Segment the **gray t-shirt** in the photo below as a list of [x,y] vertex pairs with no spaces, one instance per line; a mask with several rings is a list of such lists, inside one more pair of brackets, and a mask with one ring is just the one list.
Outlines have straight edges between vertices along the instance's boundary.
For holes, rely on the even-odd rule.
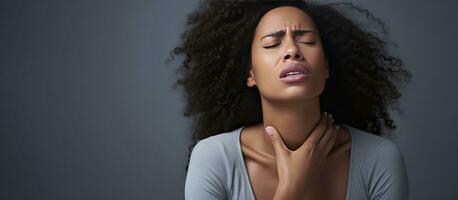
[[[240,132],[243,127],[231,131],[209,137],[199,141],[192,151],[185,183],[185,200],[221,200],[225,199],[236,200],[255,200],[244,161],[240,143]],[[351,137],[351,154],[349,172],[346,195],[346,200],[407,200],[409,191],[407,176],[403,157],[397,146],[392,142],[386,138],[374,135],[345,124],[340,124],[349,130]]]

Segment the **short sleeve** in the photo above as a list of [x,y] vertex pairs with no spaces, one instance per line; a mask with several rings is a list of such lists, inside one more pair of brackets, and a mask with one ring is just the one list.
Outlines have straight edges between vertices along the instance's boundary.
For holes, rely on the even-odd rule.
[[394,143],[387,139],[380,143],[373,158],[374,163],[370,174],[369,190],[368,193],[371,200],[407,200],[409,197],[409,191],[408,180],[404,160],[402,155],[398,148]]
[[189,163],[185,184],[185,200],[222,200],[227,198],[224,184],[226,179],[224,163],[218,145],[211,141],[207,138],[198,142],[192,151]]

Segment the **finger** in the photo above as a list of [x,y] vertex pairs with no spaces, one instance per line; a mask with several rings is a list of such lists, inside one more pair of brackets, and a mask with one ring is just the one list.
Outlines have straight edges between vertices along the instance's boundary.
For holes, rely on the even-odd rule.
[[318,124],[313,130],[311,134],[300,148],[303,152],[304,151],[310,150],[310,147],[316,147],[316,144],[317,146],[319,140],[322,136],[326,130],[328,125],[328,117],[326,112],[324,112],[323,114],[322,112],[321,118]]
[[269,136],[273,145],[275,153],[277,157],[281,156],[285,153],[286,153],[288,149],[284,143],[281,137],[281,136],[275,128],[271,126],[268,126],[264,128],[266,132]]
[[325,148],[329,141],[335,134],[335,129],[333,121],[334,123],[334,121],[332,117],[332,114],[329,114],[329,121],[328,126],[325,132],[318,143],[318,148],[322,150],[325,150]]
[[317,164],[314,168],[314,170],[313,170],[315,175],[316,175],[315,177],[317,178],[322,174],[324,166],[325,166],[326,162],[326,157],[320,157],[319,159],[318,157]]
[[333,136],[331,138],[326,145],[325,150],[325,156],[329,154],[329,153],[333,148],[334,147],[338,132],[339,132],[340,128],[340,127],[338,124],[334,130],[335,133],[331,135]]

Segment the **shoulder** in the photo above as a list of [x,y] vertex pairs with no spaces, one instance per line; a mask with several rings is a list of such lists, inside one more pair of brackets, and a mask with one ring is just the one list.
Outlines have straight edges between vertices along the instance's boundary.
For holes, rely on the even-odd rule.
[[387,138],[380,136],[352,127],[350,127],[352,138],[352,142],[355,142],[355,147],[364,161],[368,162],[370,161],[375,162],[378,160],[383,159],[386,161],[391,160],[395,160],[403,162],[403,156],[397,144]]
[[354,158],[358,166],[358,170],[364,182],[367,194],[371,197],[382,199],[406,199],[408,195],[408,185],[407,174],[403,156],[398,146],[392,141],[384,137],[375,135],[359,129],[351,128],[353,138],[355,143],[354,147],[357,152],[354,154],[356,158]]
[[226,199],[229,189],[228,185],[233,175],[233,169],[235,166],[235,156],[234,151],[236,146],[234,143],[236,134],[236,130],[228,132],[222,133],[200,140],[193,148],[190,159],[185,184],[185,195],[186,199]]
[[192,151],[189,165],[198,166],[204,168],[210,169],[213,171],[218,171],[222,174],[226,174],[223,172],[232,171],[229,169],[235,167],[234,163],[236,162],[237,152],[237,133],[238,129],[230,131],[221,133],[206,138],[199,141],[195,146]]
[[221,157],[221,155],[233,156],[234,153],[236,153],[237,141],[237,133],[238,129],[234,130],[217,134],[206,138],[199,141],[193,149],[192,154],[203,154],[207,156],[214,156]]

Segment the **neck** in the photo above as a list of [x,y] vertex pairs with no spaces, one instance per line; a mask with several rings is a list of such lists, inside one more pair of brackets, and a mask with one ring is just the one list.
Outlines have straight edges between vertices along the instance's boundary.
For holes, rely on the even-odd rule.
[[[263,128],[270,125],[274,127],[280,134],[284,143],[289,149],[293,151],[299,148],[306,140],[320,120],[321,116],[319,97],[305,101],[295,103],[287,102],[289,103],[281,102],[282,103],[275,102],[271,102],[261,99],[263,116]],[[266,134],[263,134],[267,150],[271,155],[275,155],[272,143]]]

